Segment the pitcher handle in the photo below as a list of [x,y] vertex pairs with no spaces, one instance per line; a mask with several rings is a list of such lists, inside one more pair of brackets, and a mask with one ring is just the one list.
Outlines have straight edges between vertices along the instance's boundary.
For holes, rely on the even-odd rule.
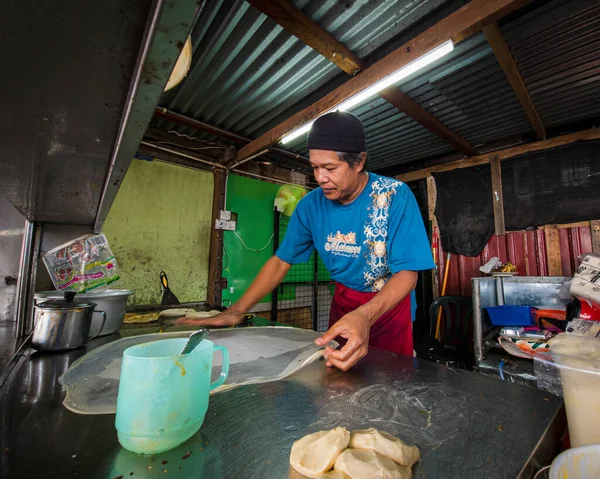
[[99,336],[103,329],[107,318],[106,313],[103,311],[94,311],[93,314],[99,313],[102,314],[103,318],[101,326],[98,332],[98,333],[91,337],[87,337],[89,338],[86,340],[90,340],[94,339]]
[[228,376],[229,370],[229,355],[228,351],[225,347],[218,345],[214,345],[213,355],[215,350],[220,350],[222,355],[222,368],[220,376],[212,383],[210,385],[210,390],[213,390],[222,385],[223,385]]

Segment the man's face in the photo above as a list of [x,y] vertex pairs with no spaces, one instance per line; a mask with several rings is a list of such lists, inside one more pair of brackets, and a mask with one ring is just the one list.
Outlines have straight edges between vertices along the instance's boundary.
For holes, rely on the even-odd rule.
[[346,162],[339,159],[336,151],[309,149],[310,163],[313,169],[314,175],[317,182],[321,188],[327,199],[342,202],[352,196],[361,183],[360,177],[363,170],[365,157],[358,165],[351,166]]

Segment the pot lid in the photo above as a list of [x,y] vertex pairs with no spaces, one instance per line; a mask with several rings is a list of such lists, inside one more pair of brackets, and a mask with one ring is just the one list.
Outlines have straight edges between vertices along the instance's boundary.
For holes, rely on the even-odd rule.
[[[122,289],[109,289],[99,292],[93,292],[79,293],[75,296],[80,299],[93,300],[97,300],[115,297],[127,297],[133,295],[135,291]],[[62,298],[65,294],[60,291],[41,291],[35,293],[35,299],[56,298]]]
[[70,310],[79,308],[84,309],[89,309],[93,310],[96,306],[96,304],[91,302],[77,302],[59,299],[54,299],[38,303],[33,307],[41,309],[62,310]]

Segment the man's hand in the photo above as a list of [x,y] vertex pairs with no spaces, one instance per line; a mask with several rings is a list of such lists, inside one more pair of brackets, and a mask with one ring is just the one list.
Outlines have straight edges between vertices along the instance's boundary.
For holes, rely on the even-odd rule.
[[219,314],[209,318],[196,319],[186,318],[181,318],[176,321],[174,325],[191,325],[205,327],[220,327],[235,326],[241,324],[243,321],[243,313],[234,309],[230,308]]
[[329,346],[325,347],[324,356],[328,367],[336,367],[344,371],[346,371],[352,367],[362,358],[367,354],[370,328],[370,321],[368,316],[359,310],[356,310],[345,315],[338,321],[326,332],[314,342],[319,346],[325,346],[331,341],[340,336],[347,340],[346,344],[339,350],[335,350]]

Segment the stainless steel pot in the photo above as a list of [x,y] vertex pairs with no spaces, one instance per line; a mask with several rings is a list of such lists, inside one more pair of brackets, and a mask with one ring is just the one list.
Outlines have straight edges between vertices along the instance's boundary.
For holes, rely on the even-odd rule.
[[34,330],[32,338],[32,346],[41,351],[62,351],[74,349],[84,346],[87,341],[98,336],[99,334],[90,337],[89,333],[93,314],[97,313],[103,316],[101,331],[106,321],[106,313],[102,311],[94,311],[96,303],[78,303],[62,300],[50,300],[35,305],[34,320]]
[[[96,303],[96,308],[106,312],[106,321],[103,327],[101,327],[101,319],[98,315],[93,317],[89,334],[94,335],[100,332],[100,336],[112,334],[119,330],[122,326],[127,305],[128,297],[134,294],[131,290],[108,289],[101,292],[80,293],[75,296],[80,301]],[[35,293],[35,302],[38,303],[50,299],[63,299],[64,293],[60,291],[44,291]]]

